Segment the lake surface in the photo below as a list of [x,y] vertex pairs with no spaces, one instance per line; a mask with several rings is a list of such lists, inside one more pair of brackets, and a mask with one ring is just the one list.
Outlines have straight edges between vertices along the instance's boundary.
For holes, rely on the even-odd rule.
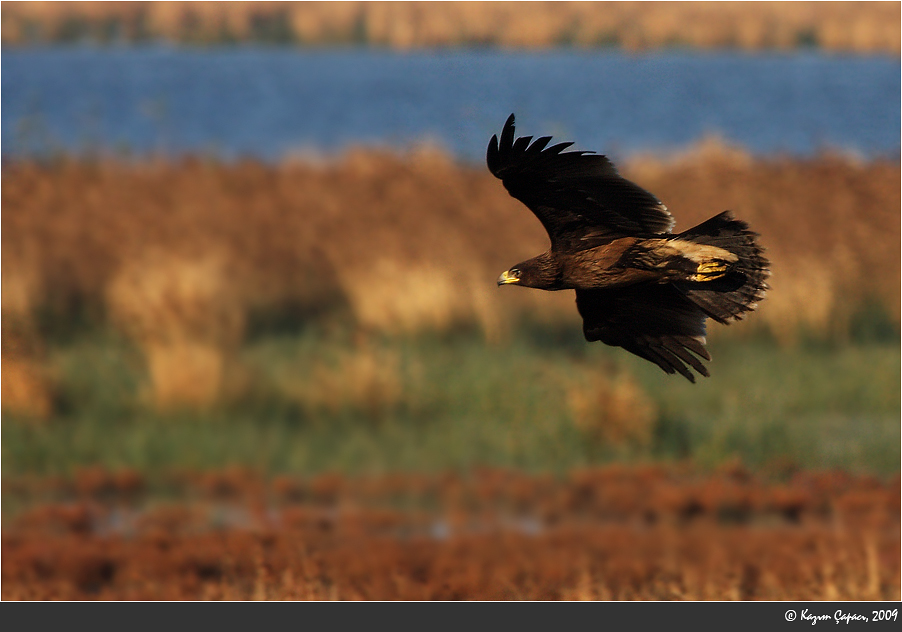
[[684,146],[711,132],[759,153],[783,152],[805,156],[828,146],[867,155],[898,155],[900,146],[900,59],[887,57],[845,57],[815,53],[771,54],[660,52],[639,55],[612,51],[507,52],[494,50],[393,52],[358,49],[326,51],[250,48],[192,49],[150,48],[67,48],[2,51],[2,152],[5,157],[64,149],[75,151],[97,148],[135,152],[211,152],[228,158],[247,155],[273,160],[289,152],[334,152],[354,143],[403,147],[426,140],[439,144],[463,160],[482,161],[489,136],[499,131],[510,112],[518,114],[518,132],[577,141],[577,147],[617,155],[643,150],[667,150]]

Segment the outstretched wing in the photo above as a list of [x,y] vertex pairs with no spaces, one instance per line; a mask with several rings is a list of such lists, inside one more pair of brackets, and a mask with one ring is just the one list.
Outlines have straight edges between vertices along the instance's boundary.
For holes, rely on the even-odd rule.
[[636,284],[617,288],[576,290],[577,309],[584,320],[583,331],[588,342],[598,340],[606,344],[620,347],[656,364],[669,374],[678,372],[693,383],[696,378],[687,365],[706,377],[710,374],[699,358],[711,359],[705,347],[705,313],[669,284]]
[[487,150],[487,165],[492,174],[499,178],[512,196],[526,204],[539,219],[550,236],[553,250],[560,252],[580,250],[601,245],[615,238],[629,235],[670,232],[675,222],[667,209],[654,195],[620,176],[613,165],[605,156],[586,151],[564,151],[572,142],[561,143],[546,148],[552,137],[543,137],[530,144],[531,136],[521,137],[514,141],[514,114],[505,123],[500,139],[493,135]]

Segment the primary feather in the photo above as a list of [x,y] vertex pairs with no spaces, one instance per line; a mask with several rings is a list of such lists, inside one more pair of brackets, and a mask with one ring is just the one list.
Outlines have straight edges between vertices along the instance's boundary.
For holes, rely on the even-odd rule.
[[530,137],[521,137],[514,142],[514,114],[505,123],[500,140],[493,135],[487,150],[487,161],[490,171],[501,180],[511,195],[525,204],[540,220],[549,234],[554,249],[585,249],[620,236],[638,233],[665,233],[672,229],[675,221],[666,207],[652,194],[619,175],[613,165],[605,156],[586,151],[563,151],[574,143],[561,143],[545,148],[552,137],[542,137],[529,146]]

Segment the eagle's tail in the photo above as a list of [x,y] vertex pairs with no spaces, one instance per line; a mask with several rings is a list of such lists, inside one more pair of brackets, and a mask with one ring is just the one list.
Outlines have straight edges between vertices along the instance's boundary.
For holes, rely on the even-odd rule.
[[724,324],[741,319],[744,313],[755,309],[769,287],[765,281],[770,275],[768,260],[763,256],[763,249],[757,242],[758,234],[751,231],[745,222],[734,219],[730,211],[725,211],[695,227],[673,237],[678,239],[725,250],[736,256],[738,260],[724,267],[708,270],[699,265],[698,274],[694,281],[681,281],[673,284],[688,298],[713,319]]

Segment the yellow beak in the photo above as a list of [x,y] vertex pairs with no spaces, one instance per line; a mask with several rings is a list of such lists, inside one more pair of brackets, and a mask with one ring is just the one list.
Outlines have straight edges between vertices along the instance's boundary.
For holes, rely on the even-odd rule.
[[516,277],[509,274],[509,271],[503,272],[497,281],[498,286],[509,284],[514,284],[519,282],[519,277]]

